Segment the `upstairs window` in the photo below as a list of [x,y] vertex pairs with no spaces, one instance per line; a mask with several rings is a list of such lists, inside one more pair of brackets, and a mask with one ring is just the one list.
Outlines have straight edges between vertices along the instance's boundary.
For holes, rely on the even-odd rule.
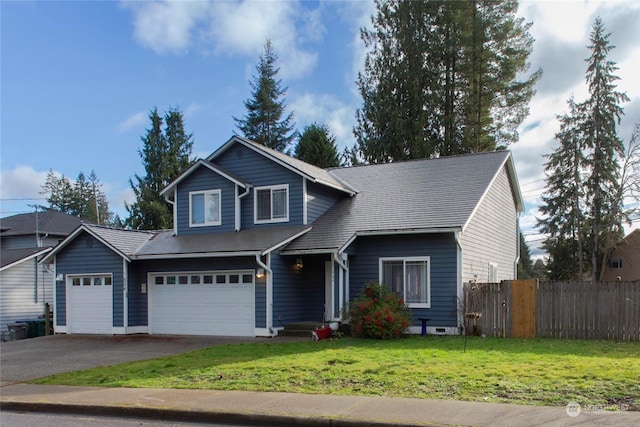
[[620,258],[616,259],[611,259],[609,262],[609,268],[614,269],[618,269],[622,268],[622,259],[618,259]]
[[220,201],[221,197],[221,190],[211,190],[207,191],[189,192],[190,213],[189,222],[190,227],[209,226],[214,226],[221,225],[221,205]]
[[409,258],[380,258],[380,282],[386,287],[396,294],[402,297],[408,306],[414,308],[430,308],[430,257],[411,257]]
[[254,223],[288,222],[289,218],[289,206],[288,197],[289,185],[277,185],[279,186],[259,187],[255,189],[254,198],[255,210]]

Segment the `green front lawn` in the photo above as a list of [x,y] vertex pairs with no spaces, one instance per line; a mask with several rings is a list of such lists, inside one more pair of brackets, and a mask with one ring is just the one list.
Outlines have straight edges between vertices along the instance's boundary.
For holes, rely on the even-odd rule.
[[608,408],[638,410],[640,403],[640,343],[542,339],[530,340],[468,337],[467,351],[463,353],[464,337],[429,337],[425,338],[413,337],[391,341],[376,341],[347,338],[314,342],[278,342],[277,338],[263,343],[219,346],[176,356],[52,376],[36,382],[43,384],[59,384],[85,386],[183,388],[229,390],[245,390],[335,394],[365,395],[500,402],[542,405],[565,405],[569,402]]

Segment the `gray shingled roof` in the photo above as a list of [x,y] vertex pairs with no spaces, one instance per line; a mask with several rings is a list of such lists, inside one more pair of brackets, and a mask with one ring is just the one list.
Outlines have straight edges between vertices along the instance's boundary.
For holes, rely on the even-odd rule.
[[285,226],[242,230],[238,232],[231,232],[216,234],[203,234],[180,236],[174,236],[172,231],[159,232],[134,254],[133,258],[150,258],[177,255],[190,255],[194,256],[207,254],[211,256],[226,254],[232,255],[242,253],[263,253],[265,250],[278,247],[309,229],[309,226]]
[[84,228],[89,232],[108,244],[121,253],[129,257],[135,254],[137,250],[154,236],[158,232],[120,229],[95,225],[84,225]]
[[19,261],[37,254],[42,254],[46,253],[51,250],[51,247],[39,247],[35,248],[11,249],[5,250],[3,249],[0,253],[0,269],[4,269],[6,267]]
[[53,210],[43,211],[45,212],[19,214],[0,219],[0,236],[7,236],[36,235],[36,222],[39,233],[43,234],[47,233],[51,235],[64,236],[68,235],[79,226],[83,222],[80,218],[72,216]]
[[337,177],[326,170],[310,164],[278,151],[274,150],[252,141],[238,136],[234,136],[218,150],[209,156],[207,160],[212,162],[229,147],[232,141],[238,141],[263,154],[270,158],[276,159],[294,170],[315,180],[316,182],[336,188],[351,194],[356,192],[349,184],[342,181]]
[[509,151],[487,153],[344,168],[332,169],[331,173],[358,189],[358,194],[354,197],[340,201],[315,222],[311,231],[287,246],[282,253],[294,253],[298,251],[323,252],[339,249],[357,233],[447,229],[462,229],[492,181],[510,157]]

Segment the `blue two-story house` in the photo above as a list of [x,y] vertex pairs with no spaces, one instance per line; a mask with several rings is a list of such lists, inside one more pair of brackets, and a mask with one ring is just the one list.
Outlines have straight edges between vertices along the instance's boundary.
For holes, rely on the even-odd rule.
[[420,332],[420,317],[429,317],[429,333],[458,334],[463,321],[461,310],[462,284],[468,280],[491,281],[516,278],[519,242],[517,217],[522,210],[522,200],[512,159],[509,151],[324,170],[240,137],[234,136],[206,159],[201,159],[161,192],[173,207],[174,229],[155,232],[125,230],[83,224],[51,252],[43,262],[55,261],[55,331],[61,333],[128,334],[134,333],[245,336],[275,336],[288,323],[307,321],[323,322],[341,320],[342,311],[368,281],[378,281],[403,297],[415,316],[410,332]]

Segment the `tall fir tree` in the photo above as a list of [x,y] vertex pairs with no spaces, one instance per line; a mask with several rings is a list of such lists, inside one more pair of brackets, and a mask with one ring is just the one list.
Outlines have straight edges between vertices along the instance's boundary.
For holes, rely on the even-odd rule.
[[357,124],[354,130],[359,150],[367,162],[376,163],[415,158],[494,150],[517,140],[517,127],[528,114],[528,103],[534,93],[533,86],[542,73],[538,71],[521,81],[519,77],[528,70],[527,58],[531,52],[533,40],[527,31],[531,25],[516,17],[517,1],[472,1],[456,2],[431,0],[416,2],[393,0],[376,2],[377,14],[372,18],[373,30],[361,30],[361,37],[368,51],[363,72],[358,75],[358,85],[364,104],[356,113]]
[[613,48],[609,41],[610,33],[606,33],[601,18],[596,18],[590,37],[590,47],[591,55],[587,60],[586,81],[588,85],[589,97],[582,105],[584,116],[583,130],[591,168],[591,172],[586,184],[590,201],[591,241],[591,258],[592,278],[593,282],[600,277],[600,269],[605,250],[603,243],[607,241],[617,241],[623,236],[622,222],[611,217],[611,212],[622,212],[621,200],[616,200],[615,196],[618,192],[620,166],[617,158],[624,156],[624,145],[616,130],[623,113],[621,104],[630,100],[625,93],[617,91],[615,82],[620,79],[614,73],[618,68],[614,62],[607,57]]
[[569,113],[557,117],[560,123],[560,129],[555,136],[559,144],[555,151],[547,156],[548,160],[545,164],[546,188],[539,211],[544,215],[538,221],[541,232],[548,236],[543,243],[543,247],[549,254],[548,268],[551,278],[581,280],[585,272],[584,261],[585,249],[584,245],[585,233],[585,208],[584,174],[587,167],[587,160],[584,154],[585,138],[580,126],[584,119],[580,108],[572,97],[568,102]]
[[144,178],[134,174],[135,182],[130,178],[130,184],[136,198],[135,203],[125,205],[129,215],[125,222],[126,226],[134,229],[147,230],[167,229],[173,227],[173,214],[169,205],[160,194],[163,188],[175,179],[191,165],[190,157],[193,144],[192,134],[185,134],[182,113],[177,109],[172,109],[167,112],[164,119],[165,127],[163,132],[163,119],[154,108],[149,115],[151,125],[145,136],[141,138],[143,146],[138,152],[142,160],[145,170]]
[[336,141],[335,137],[331,134],[327,126],[323,124],[313,123],[305,128],[299,139],[294,151],[294,157],[319,167],[324,168],[336,167],[340,166],[340,157],[337,150]]
[[242,119],[234,117],[237,127],[245,137],[263,145],[281,152],[285,152],[295,136],[292,112],[283,118],[285,111],[285,102],[284,97],[287,89],[282,87],[282,81],[276,79],[279,69],[275,67],[277,56],[273,49],[272,42],[268,39],[265,44],[263,52],[260,57],[256,68],[257,74],[250,83],[252,90],[251,98],[243,102],[248,112]]

